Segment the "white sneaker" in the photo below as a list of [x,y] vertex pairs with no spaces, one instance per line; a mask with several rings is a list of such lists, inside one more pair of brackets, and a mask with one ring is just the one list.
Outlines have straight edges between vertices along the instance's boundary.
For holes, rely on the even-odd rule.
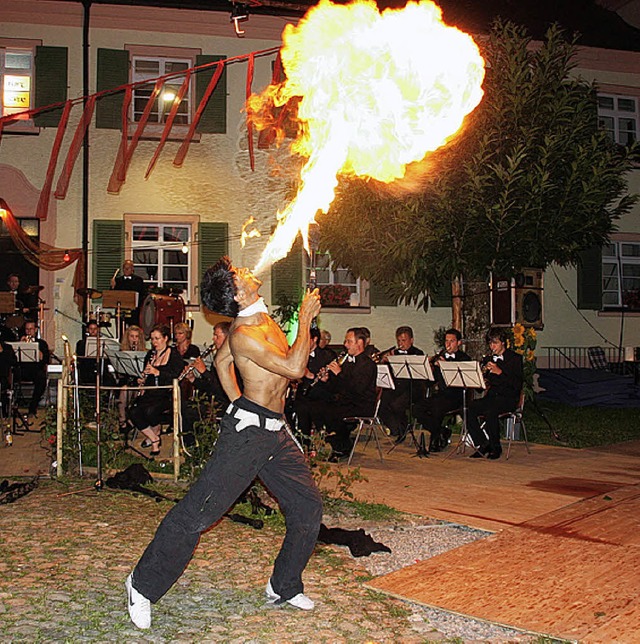
[[268,601],[271,603],[275,602],[280,599],[280,595],[279,595],[274,591],[272,586],[271,584],[271,580],[269,579],[268,583],[265,590],[265,593]]
[[[289,604],[297,608],[304,610],[312,610],[315,605],[312,600],[302,593],[300,593],[295,596],[285,601]],[[274,603],[281,599],[281,596],[275,592],[271,584],[271,580],[269,579],[265,592],[267,599],[270,603]]]
[[286,599],[287,603],[293,606],[302,610],[312,610],[315,604],[312,600],[302,593],[300,593],[295,596],[287,600]]
[[126,578],[125,585],[127,592],[127,599],[128,611],[132,622],[140,629],[149,629],[151,625],[151,602],[135,589],[132,584],[132,573]]

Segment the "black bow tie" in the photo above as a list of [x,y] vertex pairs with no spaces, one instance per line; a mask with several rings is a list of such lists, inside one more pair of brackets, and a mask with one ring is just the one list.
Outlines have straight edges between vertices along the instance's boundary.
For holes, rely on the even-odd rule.
[[445,353],[444,355],[445,359],[455,359],[456,356],[455,353]]

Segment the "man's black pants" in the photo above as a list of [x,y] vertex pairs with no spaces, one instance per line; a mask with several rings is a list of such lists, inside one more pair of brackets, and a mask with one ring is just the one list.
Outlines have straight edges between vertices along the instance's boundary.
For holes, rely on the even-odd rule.
[[[471,402],[469,406],[467,420],[467,428],[475,446],[483,451],[501,452],[500,437],[499,415],[516,409],[518,400],[510,397],[489,394]],[[486,422],[485,428],[488,438],[484,436],[478,416],[483,416]]]
[[[183,499],[166,515],[133,572],[133,587],[154,604],[166,593],[180,576],[192,557],[201,533],[217,522],[257,476],[276,497],[286,521],[286,534],[280,551],[275,562],[271,582],[273,589],[285,601],[303,592],[302,573],[314,549],[322,516],[322,500],[303,455],[286,429],[271,431],[263,427],[248,426],[238,432],[235,428],[239,421],[227,412],[221,422],[221,429],[215,451],[200,476]],[[263,422],[265,417],[273,418],[278,416],[242,397],[233,403],[239,407],[259,413]]]

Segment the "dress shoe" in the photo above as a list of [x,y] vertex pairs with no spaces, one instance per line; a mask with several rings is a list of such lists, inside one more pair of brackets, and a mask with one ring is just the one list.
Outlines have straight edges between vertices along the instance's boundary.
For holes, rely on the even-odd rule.
[[476,459],[481,459],[485,458],[485,455],[479,451],[475,451],[474,453],[469,456],[469,458]]
[[442,449],[439,441],[437,440],[435,441],[430,442],[428,451],[430,452],[428,453],[436,453],[441,451]]
[[502,453],[502,449],[497,450],[489,451],[487,455],[487,458],[491,460],[496,460],[500,458]]

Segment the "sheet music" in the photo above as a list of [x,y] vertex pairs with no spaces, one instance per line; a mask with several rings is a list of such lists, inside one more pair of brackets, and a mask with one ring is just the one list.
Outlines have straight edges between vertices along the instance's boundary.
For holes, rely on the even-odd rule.
[[[112,354],[120,350],[120,345],[117,339],[105,337],[100,337],[101,347],[101,354],[110,358]],[[97,342],[98,338],[94,337],[87,337],[85,341],[85,357],[97,357]]]
[[36,342],[19,342],[7,342],[12,347],[17,357],[18,362],[27,363],[37,363],[39,360],[39,344]]
[[486,385],[479,361],[450,361],[440,360],[439,365],[440,369],[447,387],[463,387],[477,389],[486,389]]
[[386,358],[393,371],[395,378],[403,378],[419,380],[427,380],[431,381],[435,380],[431,367],[428,356],[422,355],[393,355]]
[[377,364],[377,374],[376,387],[387,389],[395,389],[395,384],[391,372],[389,365],[385,364]]
[[120,375],[127,375],[133,377],[140,377],[144,368],[144,359],[147,352],[143,351],[118,351],[109,356],[115,370]]

